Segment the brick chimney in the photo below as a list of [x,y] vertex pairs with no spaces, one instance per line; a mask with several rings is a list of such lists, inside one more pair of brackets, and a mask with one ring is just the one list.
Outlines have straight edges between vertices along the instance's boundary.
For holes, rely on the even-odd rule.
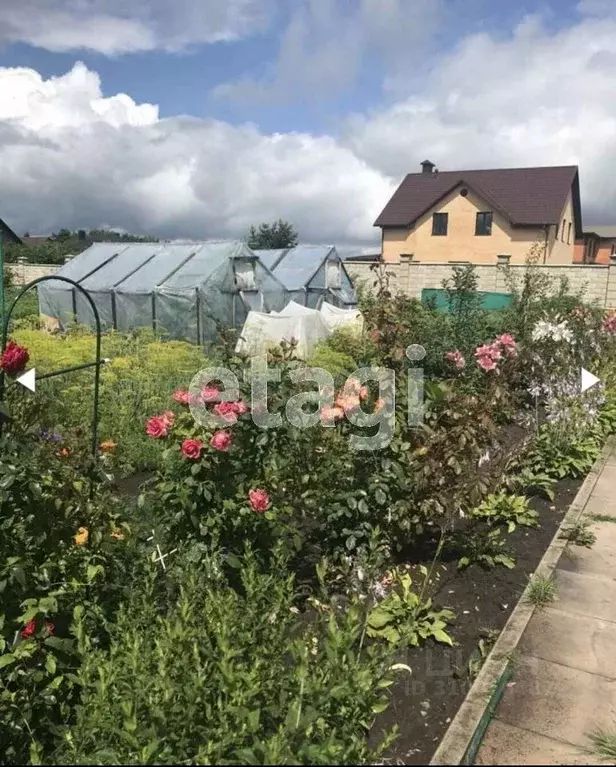
[[422,173],[432,173],[434,168],[435,168],[435,164],[428,160],[424,160],[421,164],[422,169]]

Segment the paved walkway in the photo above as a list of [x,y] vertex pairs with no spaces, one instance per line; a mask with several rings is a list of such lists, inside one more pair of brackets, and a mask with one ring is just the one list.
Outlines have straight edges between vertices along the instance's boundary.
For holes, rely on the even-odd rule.
[[534,613],[522,637],[515,659],[513,682],[507,689],[485,736],[475,764],[508,765],[558,765],[611,764],[582,751],[589,745],[587,734],[598,727],[616,733],[616,447],[613,447],[583,512],[585,516],[599,514],[609,517],[615,521],[593,522],[591,527],[597,539],[591,549],[568,543],[555,570],[557,598],[551,606]]

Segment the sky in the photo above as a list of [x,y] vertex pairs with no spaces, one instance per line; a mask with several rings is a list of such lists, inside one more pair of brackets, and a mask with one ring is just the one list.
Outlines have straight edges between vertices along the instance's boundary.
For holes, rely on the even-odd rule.
[[373,250],[381,238],[374,220],[406,173],[420,171],[419,162],[430,158],[440,170],[579,164],[584,225],[616,223],[616,2],[612,0],[386,0],[127,0],[3,0],[0,34],[0,215],[17,233],[46,234],[59,229],[108,227],[166,238],[243,238],[251,225],[283,218],[294,224],[303,242],[331,243],[348,250]]

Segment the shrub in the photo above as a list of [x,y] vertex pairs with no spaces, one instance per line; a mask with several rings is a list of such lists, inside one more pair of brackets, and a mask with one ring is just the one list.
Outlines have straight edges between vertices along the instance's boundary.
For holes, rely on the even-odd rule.
[[356,600],[344,614],[316,614],[310,624],[300,620],[295,604],[293,576],[286,574],[285,560],[276,553],[270,574],[261,571],[252,555],[246,554],[237,573],[241,582],[237,591],[223,573],[223,561],[217,556],[208,555],[198,564],[178,561],[166,574],[168,597],[161,599],[157,572],[152,572],[135,590],[110,628],[109,648],[97,648],[90,640],[79,609],[75,613],[75,631],[81,663],[78,679],[83,691],[74,724],[64,728],[62,743],[55,755],[57,763],[84,764],[152,763],[357,764],[377,755],[367,750],[367,732],[375,713],[387,707],[384,691],[393,681],[389,651],[383,646],[362,647],[365,617]]

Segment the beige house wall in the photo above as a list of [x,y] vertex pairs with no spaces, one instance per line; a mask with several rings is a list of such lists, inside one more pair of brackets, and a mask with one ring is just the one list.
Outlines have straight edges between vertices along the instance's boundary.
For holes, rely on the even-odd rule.
[[[460,194],[461,184],[420,218],[412,228],[384,228],[382,252],[384,261],[394,263],[399,261],[401,256],[413,255],[415,260],[422,262],[437,262],[462,261],[480,264],[495,264],[498,255],[510,255],[512,264],[524,264],[532,246],[538,243],[545,253],[546,263],[572,263],[574,248],[573,225],[570,244],[555,241],[555,227],[549,227],[547,233],[545,227],[512,227],[504,217],[469,189],[466,198]],[[492,234],[488,236],[475,236],[476,213],[489,211],[493,212]],[[432,235],[432,218],[434,213],[448,213],[448,231],[446,236]],[[571,193],[562,212],[567,221],[573,221]]]
[[[553,278],[555,288],[561,277],[567,277],[572,293],[584,289],[584,299],[607,309],[616,309],[616,258],[608,265],[548,265],[536,267]],[[390,287],[394,293],[401,292],[408,296],[420,299],[424,288],[442,288],[443,280],[448,279],[452,276],[455,264],[443,263],[424,264],[404,259],[400,262],[384,264],[390,279]],[[476,268],[479,291],[509,293],[506,277],[506,269],[495,264],[478,264]],[[369,264],[346,262],[346,268],[356,285],[363,284],[369,289],[373,289],[375,284],[375,276]],[[526,267],[522,265],[512,265],[507,268],[514,279],[521,280]]]

